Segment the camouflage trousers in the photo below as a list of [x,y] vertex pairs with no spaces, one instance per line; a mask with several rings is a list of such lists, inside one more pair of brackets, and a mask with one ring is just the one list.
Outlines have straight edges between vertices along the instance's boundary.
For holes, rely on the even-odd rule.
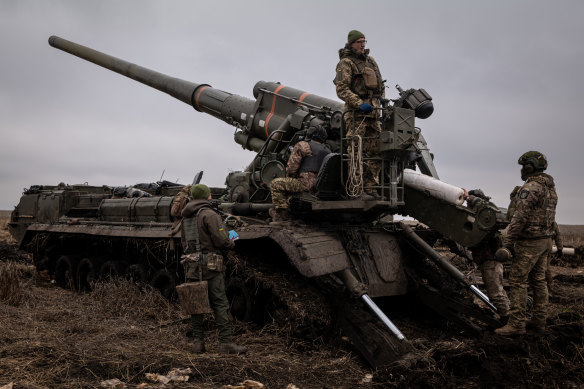
[[270,186],[271,195],[273,204],[276,209],[288,209],[290,204],[290,195],[303,192],[303,188],[300,180],[296,178],[288,177],[283,178],[276,178],[271,181]]
[[550,251],[550,255],[548,256],[545,275],[546,281],[548,288],[548,294],[552,291],[553,283],[553,278],[550,267],[553,256]]
[[[379,176],[381,169],[381,163],[379,149],[379,137],[382,129],[380,123],[376,118],[362,117],[358,116],[354,117],[347,115],[345,119],[346,133],[346,137],[361,136],[362,140],[363,168],[363,185],[366,193],[372,193],[377,191],[374,189],[366,189],[379,185]],[[347,142],[347,150],[350,156],[354,152],[350,139]],[[351,166],[352,169],[358,171],[359,166]],[[355,146],[357,146],[356,139]]]
[[487,291],[487,295],[492,303],[497,309],[498,314],[501,316],[507,316],[509,313],[509,300],[503,286],[503,265],[500,261],[488,260],[480,264],[480,268],[485,286]]
[[[232,343],[232,329],[229,311],[229,303],[226,294],[225,280],[223,272],[218,272],[216,276],[207,279],[208,287],[208,294],[210,306],[213,309],[216,325],[218,329],[220,343]],[[203,318],[204,314],[195,314],[191,315],[192,336],[198,339],[204,339]]]
[[510,303],[509,324],[515,327],[523,327],[527,318],[526,310],[527,300],[527,286],[529,285],[533,291],[533,309],[532,320],[538,323],[545,323],[547,316],[548,292],[545,276],[547,264],[547,260],[552,247],[552,240],[548,238],[547,239],[529,240],[521,240],[516,242],[514,247],[515,252],[509,278],[510,290]]

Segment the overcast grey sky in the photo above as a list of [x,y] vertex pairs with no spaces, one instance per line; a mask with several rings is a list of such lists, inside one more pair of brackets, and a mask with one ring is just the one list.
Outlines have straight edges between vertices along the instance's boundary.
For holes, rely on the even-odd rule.
[[[78,183],[124,185],[158,180],[164,169],[167,180],[189,183],[197,170],[205,170],[203,183],[221,187],[229,170],[243,170],[254,156],[233,142],[233,128],[165,94],[48,46],[48,36],[56,35],[175,77],[253,98],[252,88],[258,80],[275,81],[328,98],[336,98],[333,81],[339,48],[343,46],[349,29],[357,29],[365,33],[371,53],[390,87],[398,83],[405,88],[425,88],[434,98],[435,112],[429,119],[417,122],[430,146],[441,179],[459,187],[483,189],[500,206],[507,207],[509,191],[521,182],[517,160],[522,153],[535,148],[549,157],[549,173],[555,177],[559,196],[558,221],[563,224],[584,224],[584,210],[579,199],[584,191],[583,173],[584,49],[584,1],[483,1],[461,0],[429,1],[260,1],[38,0],[0,0],[0,179],[0,209],[14,209],[24,188],[34,184]],[[387,90],[390,99],[398,96],[394,88]]]

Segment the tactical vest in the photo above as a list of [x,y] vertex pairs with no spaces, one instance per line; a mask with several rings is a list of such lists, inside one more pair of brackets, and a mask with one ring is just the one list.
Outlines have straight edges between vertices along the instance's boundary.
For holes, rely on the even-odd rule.
[[518,193],[521,188],[521,186],[516,186],[513,190],[510,195],[510,203],[507,210],[507,214],[506,217],[508,222],[510,222],[512,218],[515,211],[517,205]]
[[[557,194],[554,187],[548,186],[545,180],[535,176],[528,178],[527,182],[536,181],[543,189],[543,195],[539,198],[537,203],[532,211],[531,217],[528,219],[522,235],[527,238],[533,237],[552,236],[553,234],[553,224],[555,220],[555,213],[558,200]],[[516,196],[520,196],[521,191],[520,190]]]
[[308,142],[313,155],[304,157],[299,168],[298,173],[311,172],[318,173],[324,159],[331,151],[323,144],[316,142]]
[[[376,70],[372,63],[367,60],[367,58],[360,58],[353,55],[348,55],[343,58],[348,58],[354,63],[358,70],[358,73],[354,74],[351,81],[351,90],[362,99],[378,97],[382,97],[383,85],[380,74]],[[373,76],[374,79],[373,86],[370,81]]]
[[193,241],[195,245],[195,252],[200,253],[201,251],[199,235],[198,223],[198,219],[199,213],[206,207],[201,207],[197,212],[195,216],[191,217],[185,217],[182,222],[185,235],[185,239],[187,243],[187,251],[189,246],[188,243]]
[[[198,224],[198,218],[201,211],[208,207],[202,207],[197,212],[194,217],[183,218],[183,226],[187,243],[187,253],[181,257],[185,270],[185,276],[187,280],[197,278],[196,270],[199,271],[198,276],[200,280],[202,280],[204,268],[211,271],[220,272],[225,271],[223,256],[219,253],[212,252],[204,253],[202,252],[200,242]],[[195,252],[191,254],[190,249],[189,242],[194,242],[195,246]]]

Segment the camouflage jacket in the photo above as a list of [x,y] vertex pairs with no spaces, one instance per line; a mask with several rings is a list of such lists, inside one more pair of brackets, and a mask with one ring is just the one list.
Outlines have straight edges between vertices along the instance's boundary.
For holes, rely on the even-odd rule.
[[528,239],[535,239],[553,236],[553,226],[555,222],[555,212],[558,199],[553,178],[549,175],[545,173],[538,173],[527,178],[524,184],[516,193],[512,203],[514,207],[505,241],[505,246],[512,246],[517,240]]
[[[379,97],[385,98],[385,89],[382,78],[377,64],[373,57],[369,56],[369,49],[365,50],[365,53],[358,53],[351,49],[349,45],[339,50],[339,56],[340,60],[336,67],[336,76],[333,81],[336,86],[337,96],[345,102],[345,111],[359,108],[361,104],[368,103],[376,107],[380,107]],[[363,69],[366,67],[374,70],[377,80],[377,87],[373,89],[366,88],[363,83]]]
[[516,198],[517,194],[521,188],[521,186],[516,186],[510,194],[510,203],[507,210],[506,218],[508,222],[510,222],[515,211],[516,207]]
[[[182,218],[191,218],[196,216],[199,209],[202,209],[198,216],[197,223],[199,234],[199,239],[202,253],[215,252],[227,249],[232,249],[235,245],[233,241],[229,239],[229,236],[220,216],[211,207],[209,201],[200,199],[195,200],[191,200],[185,207],[182,212]],[[184,247],[188,247],[190,253],[196,252],[194,245],[194,238],[185,235],[185,229],[184,226],[181,230],[183,241],[187,243]]]
[[316,180],[317,174],[312,172],[304,172],[297,174],[304,157],[312,155],[312,151],[308,142],[304,141],[300,141],[294,146],[286,167],[286,173],[287,177],[292,177],[299,178],[303,191],[310,191]]

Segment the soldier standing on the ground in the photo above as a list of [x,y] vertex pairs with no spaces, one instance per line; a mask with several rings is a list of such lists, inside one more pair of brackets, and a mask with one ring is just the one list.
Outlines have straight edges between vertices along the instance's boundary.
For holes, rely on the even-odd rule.
[[489,299],[496,308],[503,324],[508,320],[509,310],[509,299],[504,289],[503,282],[503,263],[495,258],[495,254],[496,250],[501,247],[500,242],[501,238],[500,234],[495,234],[486,243],[477,248],[472,249],[473,260],[479,267]]
[[[546,324],[548,297],[548,291],[545,278],[547,260],[552,247],[552,237],[556,206],[558,199],[553,178],[544,172],[547,168],[547,159],[542,153],[535,151],[528,151],[519,158],[518,163],[522,165],[521,176],[525,183],[517,192],[515,196],[515,207],[504,243],[504,247],[498,250],[496,254],[498,258],[505,258],[512,257],[512,265],[509,278],[510,288],[510,303],[509,322],[503,327],[495,330],[496,334],[509,336],[525,334],[527,326],[539,333],[544,333]],[[533,310],[532,319],[526,322],[527,287],[529,283],[533,290]]]
[[[379,197],[377,190],[371,187],[379,186],[379,176],[381,169],[381,161],[375,158],[379,158],[379,138],[381,127],[379,122],[381,101],[385,96],[385,89],[383,80],[376,62],[369,54],[369,49],[365,49],[366,42],[364,34],[356,30],[351,30],[348,35],[348,40],[345,46],[339,50],[340,60],[337,65],[334,83],[336,87],[337,96],[345,102],[344,114],[346,137],[359,136],[366,139],[362,139],[363,169],[362,176],[365,193],[362,198],[366,200],[371,200]],[[351,156],[356,151],[357,143],[353,146],[352,141],[348,139],[348,151]],[[359,187],[357,190],[351,189],[348,194],[352,197],[357,197],[361,192]],[[360,167],[351,165],[351,174],[356,174]]]
[[[211,207],[209,199],[211,199],[210,190],[206,185],[196,184],[191,187],[191,195],[193,199],[186,205],[181,214],[183,218],[182,225],[182,236],[186,244],[185,253],[192,253],[201,254],[198,263],[189,262],[185,263],[185,272],[187,281],[198,281],[202,278],[207,281],[209,301],[214,313],[215,319],[219,334],[219,352],[227,354],[240,354],[248,351],[245,347],[236,345],[232,339],[232,328],[229,315],[229,304],[226,293],[222,250],[232,249],[235,244],[230,238],[220,216]],[[194,352],[200,353],[205,351],[203,324],[203,314],[193,314],[191,318],[193,335],[195,339]]]
[[305,191],[310,192],[313,188],[320,168],[325,157],[330,153],[330,149],[324,143],[327,138],[327,134],[326,130],[322,125],[308,127],[306,141],[303,140],[295,144],[292,151],[286,167],[286,177],[282,178],[276,178],[270,182],[270,188],[273,205],[275,210],[271,212],[273,222],[278,222],[285,221],[289,219],[288,209],[291,195]]
[[[495,258],[495,253],[502,245],[502,235],[498,232],[488,238],[485,243],[472,249],[472,256],[473,260],[479,267],[489,299],[496,308],[502,322],[507,322],[509,311],[509,299],[504,289],[503,280],[503,263]],[[476,200],[481,199],[488,201],[490,198],[485,195],[481,189],[476,189],[468,192],[467,201],[468,206],[472,209]]]

